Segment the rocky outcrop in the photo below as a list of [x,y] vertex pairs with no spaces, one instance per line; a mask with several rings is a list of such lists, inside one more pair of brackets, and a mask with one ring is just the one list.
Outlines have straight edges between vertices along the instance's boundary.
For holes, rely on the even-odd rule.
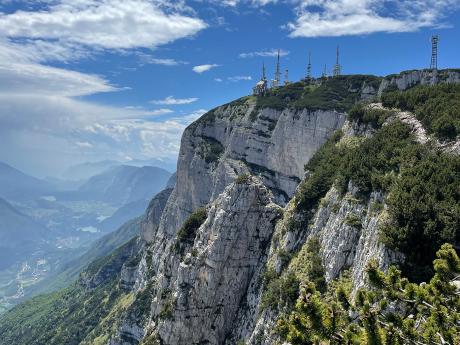
[[395,88],[400,90],[404,90],[419,85],[432,85],[438,83],[460,83],[460,69],[452,69],[438,70],[426,69],[424,70],[415,70],[402,72],[398,74],[388,76],[383,79],[379,89],[379,94],[390,88]]
[[[386,217],[383,196],[379,193],[373,193],[367,201],[360,200],[356,194],[357,190],[350,184],[347,193],[343,196],[333,187],[329,190],[307,226],[298,228],[290,225],[293,219],[300,217],[295,209],[295,199],[286,207],[284,219],[277,224],[267,262],[278,271],[289,269],[290,266],[281,266],[281,260],[279,253],[290,256],[301,250],[311,237],[318,237],[321,249],[319,253],[322,259],[326,280],[330,281],[338,277],[345,269],[350,270],[355,292],[366,283],[365,268],[371,259],[377,259],[381,269],[386,270],[390,265],[403,259],[401,255],[386,248],[379,240],[379,229]],[[270,345],[275,344],[278,338],[272,333],[279,315],[275,312],[268,309],[260,311],[261,294],[259,290],[248,291],[247,305],[253,306],[244,310],[240,317],[239,328],[235,328],[232,339],[228,344],[235,344],[237,339],[244,339],[246,344],[259,344]]]
[[124,266],[128,264],[133,258],[137,257],[142,250],[144,244],[140,240],[138,236],[117,249],[108,256],[104,258],[97,260],[90,264],[88,268],[83,272],[79,279],[79,283],[86,287],[88,289],[93,289],[110,279],[119,274]]
[[176,274],[171,277],[167,290],[170,298],[154,307],[154,316],[165,310],[165,305],[172,306],[168,316],[160,320],[157,327],[159,336],[164,344],[196,344],[201,343],[222,344],[228,334],[235,327],[237,311],[241,308],[249,285],[254,283],[253,275],[263,267],[276,220],[281,214],[281,208],[272,202],[270,191],[254,178],[246,182],[232,184],[213,202],[208,211],[208,219],[199,229],[193,245],[180,263]]
[[286,109],[282,111],[267,109],[256,110],[254,101],[250,99],[242,104],[219,107],[186,129],[182,138],[178,164],[177,183],[167,206],[165,214],[162,220],[163,226],[174,230],[178,228],[189,214],[195,209],[212,201],[239,175],[246,173],[257,175],[272,192],[278,204],[283,205],[291,198],[298,184],[303,177],[303,166],[334,131],[342,126],[345,120],[345,113],[333,111],[315,111]]
[[149,243],[152,241],[154,233],[155,233],[159,225],[162,214],[168,200],[168,199],[172,192],[173,188],[166,188],[166,189],[158,193],[150,202],[145,213],[141,222],[141,237],[145,242]]

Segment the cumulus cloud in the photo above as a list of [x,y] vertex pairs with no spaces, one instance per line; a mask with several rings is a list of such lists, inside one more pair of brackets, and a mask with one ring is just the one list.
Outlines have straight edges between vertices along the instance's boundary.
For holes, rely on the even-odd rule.
[[208,71],[213,68],[221,66],[217,64],[205,64],[203,65],[199,65],[195,66],[192,68],[194,72],[201,74],[202,73]]
[[225,0],[221,1],[211,0],[224,6],[231,7],[236,7],[240,5],[249,5],[259,7],[275,3],[282,3],[294,8],[295,19],[282,26],[288,30],[291,37],[313,37],[359,35],[381,32],[393,33],[398,32],[409,32],[416,31],[422,28],[444,26],[443,20],[447,12],[459,8],[460,0],[424,0],[420,1],[408,0]]
[[[59,174],[63,167],[75,164],[77,162],[128,156],[143,159],[157,158],[170,159],[177,156],[182,133],[186,126],[206,111],[202,110],[182,115],[170,113],[167,120],[149,116],[156,112],[139,108],[130,109],[98,105],[68,97],[32,94],[28,95],[8,94],[0,93],[0,137],[2,141],[0,148],[0,157],[14,165],[20,166],[29,165],[44,174]],[[26,162],[22,157],[28,157]]]
[[195,102],[199,99],[194,97],[190,98],[187,98],[179,99],[172,96],[169,96],[164,99],[160,100],[154,100],[150,101],[150,103],[158,105],[179,105],[190,104]]
[[[177,154],[181,133],[194,114],[175,118],[171,109],[164,108],[153,110],[136,107],[103,106],[75,97],[124,90],[122,86],[114,85],[104,76],[85,73],[62,67],[50,66],[51,62],[70,62],[109,50],[121,54],[138,54],[143,62],[168,66],[175,66],[187,62],[155,57],[149,54],[139,54],[139,48],[153,49],[181,38],[191,37],[208,26],[183,1],[151,0],[45,0],[40,3],[40,10],[21,10],[11,13],[2,13],[0,8],[0,139],[0,158],[21,166],[28,165],[54,175],[67,164],[73,164],[77,161],[104,159],[110,157],[171,158]],[[168,115],[169,119],[165,120],[158,115]],[[146,143],[146,137],[155,142]]]
[[141,47],[152,48],[192,35],[207,27],[207,24],[200,19],[176,12],[179,8],[173,8],[172,12],[168,11],[167,4],[172,6],[170,2],[165,1],[133,0],[129,1],[117,0],[84,0],[80,1],[68,0],[63,0],[56,2],[52,2],[45,10],[37,11],[19,11],[9,14],[0,15],[0,33],[11,38],[23,38],[53,40],[106,49],[129,49]]
[[234,7],[241,4],[247,4],[258,7],[259,6],[265,6],[265,5],[278,2],[278,0],[212,0],[213,2],[218,3],[224,6]]
[[405,0],[401,1],[391,0],[382,1],[370,0],[300,0],[299,2],[296,20],[287,24],[287,28],[290,32],[291,37],[309,37],[332,36],[354,35],[369,34],[379,32],[412,32],[424,27],[431,27],[439,25],[447,8],[459,8],[459,0],[435,0],[417,1]]
[[[239,57],[242,58],[264,57],[277,57],[278,53],[278,49],[274,49],[251,52],[243,53],[239,54]],[[280,57],[289,55],[290,52],[282,49],[279,50]]]

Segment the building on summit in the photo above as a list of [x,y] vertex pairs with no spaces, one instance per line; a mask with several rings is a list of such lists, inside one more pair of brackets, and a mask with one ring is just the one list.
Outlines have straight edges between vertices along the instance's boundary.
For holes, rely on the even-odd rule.
[[268,90],[268,82],[266,77],[265,66],[266,65],[263,65],[262,74],[262,76],[260,80],[253,88],[253,95],[258,96],[262,96],[266,94]]

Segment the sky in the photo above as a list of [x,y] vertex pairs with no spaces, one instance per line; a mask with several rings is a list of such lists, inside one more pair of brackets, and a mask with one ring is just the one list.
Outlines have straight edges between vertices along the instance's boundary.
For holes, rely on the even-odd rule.
[[439,34],[439,68],[460,67],[460,0],[177,0],[0,0],[0,160],[37,176],[58,176],[70,166],[83,162],[109,159],[121,161],[159,159],[166,162],[175,161],[179,152],[181,134],[188,124],[212,108],[248,94],[261,75],[261,64],[265,63],[269,76],[274,72],[276,51],[280,48],[282,70],[289,68],[289,80],[299,80],[305,76],[308,52],[311,52],[313,75],[320,75],[325,65],[329,72],[335,61],[335,48],[340,45],[340,59],[344,74],[366,74],[385,75],[410,69],[430,67],[430,35]]

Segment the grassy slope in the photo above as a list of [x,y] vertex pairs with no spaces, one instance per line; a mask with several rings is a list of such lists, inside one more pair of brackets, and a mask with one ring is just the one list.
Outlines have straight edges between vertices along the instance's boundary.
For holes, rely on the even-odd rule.
[[[75,345],[88,338],[90,343],[100,335],[111,331],[110,327],[105,327],[104,320],[112,313],[118,314],[128,307],[132,301],[132,296],[119,288],[118,283],[122,264],[130,258],[132,251],[136,244],[135,238],[104,258],[93,262],[87,270],[82,273],[81,280],[62,290],[46,295],[38,296],[20,305],[15,307],[0,318],[0,344],[31,345],[63,345]],[[89,281],[97,274],[99,277],[97,287],[89,288],[82,281]],[[94,332],[97,328],[98,333]]]

